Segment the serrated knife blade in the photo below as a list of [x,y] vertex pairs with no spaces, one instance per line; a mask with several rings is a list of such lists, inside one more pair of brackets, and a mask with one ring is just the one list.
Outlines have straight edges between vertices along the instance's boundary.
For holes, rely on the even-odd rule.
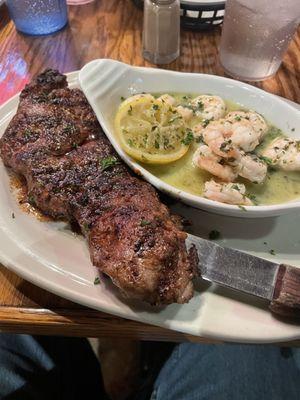
[[300,317],[300,268],[298,268],[269,261],[234,249],[223,247],[214,242],[189,234],[186,240],[187,249],[194,245],[197,251],[199,262],[198,268],[202,279],[249,294],[269,300],[271,303],[271,310],[282,315],[291,315]]

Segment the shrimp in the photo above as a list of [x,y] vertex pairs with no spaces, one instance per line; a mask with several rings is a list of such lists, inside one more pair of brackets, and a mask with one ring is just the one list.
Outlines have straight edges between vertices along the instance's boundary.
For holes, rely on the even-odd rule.
[[264,118],[259,114],[253,111],[232,111],[227,114],[225,118],[227,122],[228,121],[232,123],[236,122],[249,121],[253,129],[259,136],[259,141],[261,141],[267,132],[268,130],[268,126]]
[[223,161],[221,157],[213,153],[207,145],[203,144],[198,147],[193,156],[192,162],[194,166],[198,167],[207,171],[213,175],[218,177],[224,181],[229,182],[234,180],[237,176],[232,167],[228,165],[221,164],[222,160]]
[[240,158],[235,164],[236,168],[235,169],[238,174],[242,177],[251,181],[252,182],[260,184],[265,180],[267,173],[267,165],[261,160],[257,156],[248,154],[242,153]]
[[161,101],[165,103],[170,106],[175,106],[176,102],[176,99],[168,94],[164,94],[160,96],[157,100]]
[[183,119],[187,121],[191,119],[193,115],[193,110],[190,109],[186,107],[182,106],[177,106],[176,109],[179,114],[180,114]]
[[193,99],[190,103],[194,110],[196,116],[201,118],[205,120],[217,120],[221,118],[225,115],[226,110],[226,106],[222,98],[218,96],[206,95],[201,95]]
[[205,183],[204,191],[203,193],[204,197],[211,200],[218,201],[224,203],[236,205],[245,205],[249,206],[254,204],[252,202],[245,194],[246,190],[245,185],[236,183],[217,183],[213,180],[212,180]]
[[263,151],[262,155],[273,165],[277,166],[283,170],[290,171],[300,171],[300,141],[289,138],[280,137],[276,139]]
[[206,128],[203,128],[201,124],[194,126],[193,133],[195,137],[202,136],[205,143],[210,147],[213,152],[219,156],[223,157],[227,159],[229,158],[233,159],[239,158],[239,152],[237,148],[233,145],[231,137],[231,131],[224,125],[224,120],[220,120],[211,122]]
[[227,128],[232,133],[230,137],[234,145],[238,147],[247,152],[251,152],[257,147],[260,142],[260,133],[255,131],[251,125],[250,121],[246,120],[242,120],[237,122],[233,122],[230,128],[227,124],[231,124],[227,120],[226,123]]

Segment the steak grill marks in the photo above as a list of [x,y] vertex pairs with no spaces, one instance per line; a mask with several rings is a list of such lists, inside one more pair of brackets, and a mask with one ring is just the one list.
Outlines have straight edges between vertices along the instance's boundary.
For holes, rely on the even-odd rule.
[[171,216],[166,206],[161,203],[154,189],[147,183],[133,176],[116,154],[101,129],[91,108],[80,89],[68,89],[65,76],[54,70],[47,70],[32,81],[21,93],[18,110],[0,141],[0,152],[5,165],[26,178],[29,202],[54,219],[61,218],[78,223],[88,242],[92,263],[102,272],[108,275],[127,297],[139,299],[155,304],[183,303],[188,301],[193,295],[192,279],[194,275],[195,256],[187,254],[185,246],[186,235]]

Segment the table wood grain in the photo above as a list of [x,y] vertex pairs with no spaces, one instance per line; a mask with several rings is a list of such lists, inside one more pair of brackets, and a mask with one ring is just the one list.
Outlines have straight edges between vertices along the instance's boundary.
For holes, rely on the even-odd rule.
[[[62,73],[80,69],[86,62],[96,58],[111,58],[141,66],[152,66],[141,57],[142,12],[135,7],[130,0],[96,1],[87,5],[69,7],[69,24],[65,29],[53,35],[41,37],[26,36],[18,33],[8,15],[6,5],[0,6],[0,105],[21,90],[32,77],[47,67],[58,68]],[[27,282],[0,265],[0,330],[10,332],[57,335],[100,337],[105,336],[152,340],[184,341],[185,340],[207,342],[206,338],[197,338],[165,329],[123,319],[89,309],[54,295]],[[181,55],[179,59],[164,68],[181,71],[206,73],[218,75],[225,75],[218,61],[218,48],[220,37],[220,27],[210,31],[204,32],[182,31],[181,40]],[[291,43],[278,73],[272,78],[254,85],[267,91],[300,103],[300,29]]]

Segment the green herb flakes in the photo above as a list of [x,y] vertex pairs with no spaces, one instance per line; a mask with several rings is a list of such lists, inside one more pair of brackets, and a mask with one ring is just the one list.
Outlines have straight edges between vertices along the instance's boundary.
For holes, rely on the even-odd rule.
[[181,143],[183,143],[183,144],[188,146],[189,145],[190,145],[194,138],[192,131],[188,131],[188,132],[184,138],[182,139]]
[[232,184],[232,189],[239,191],[240,191],[240,187],[236,184],[234,184],[233,186]]
[[253,203],[254,205],[258,205],[258,201],[256,196],[254,194],[248,193],[247,196]]
[[140,226],[143,227],[144,227],[151,224],[151,222],[147,220],[143,219],[142,219],[140,223]]
[[35,204],[35,200],[33,196],[34,195],[29,195],[28,198],[28,202],[32,205],[34,206]]
[[273,165],[273,162],[271,158],[260,155],[260,157],[258,157],[268,165]]
[[195,140],[196,143],[200,143],[205,144],[204,139],[202,135],[200,135],[196,137]]
[[117,158],[113,156],[109,157],[107,157],[102,159],[100,162],[101,167],[102,171],[103,171],[118,164],[119,164],[119,162]]
[[219,231],[215,230],[212,230],[209,234],[209,239],[211,240],[215,240],[219,239],[221,235]]
[[211,121],[210,119],[204,119],[202,122],[202,126],[205,128]]
[[203,111],[204,109],[204,105],[202,101],[198,101],[197,106],[197,110],[199,111]]
[[276,255],[275,251],[276,250],[272,249],[268,252],[272,255]]
[[97,285],[101,283],[100,280],[99,276],[98,278],[97,276],[94,280],[94,285]]

